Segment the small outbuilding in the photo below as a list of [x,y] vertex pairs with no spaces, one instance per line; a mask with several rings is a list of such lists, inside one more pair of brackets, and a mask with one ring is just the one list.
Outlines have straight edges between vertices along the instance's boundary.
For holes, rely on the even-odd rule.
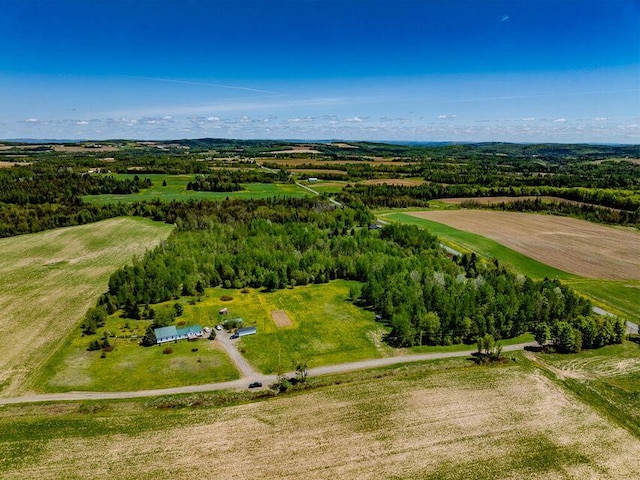
[[237,331],[237,335],[240,337],[255,334],[257,333],[257,328],[254,326],[249,327],[239,328]]
[[225,307],[221,309],[220,308],[219,313],[221,315],[225,315],[229,313],[228,308]]

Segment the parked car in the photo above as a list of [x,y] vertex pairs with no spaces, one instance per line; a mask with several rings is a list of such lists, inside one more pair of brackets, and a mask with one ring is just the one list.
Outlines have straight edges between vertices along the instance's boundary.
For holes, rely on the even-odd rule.
[[260,382],[253,382],[249,384],[249,388],[259,388],[263,386],[264,385]]
[[216,325],[215,328],[215,330],[220,331],[222,330],[222,326],[220,325]]
[[234,333],[234,334],[230,336],[230,339],[235,339],[239,338],[239,334],[238,333]]

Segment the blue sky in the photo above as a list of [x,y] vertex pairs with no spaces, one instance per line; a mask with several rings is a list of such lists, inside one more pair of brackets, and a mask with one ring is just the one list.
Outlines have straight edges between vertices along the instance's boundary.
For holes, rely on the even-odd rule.
[[441,141],[596,142],[640,143],[640,3],[636,0],[515,0],[504,1],[306,0],[275,1],[271,0],[0,0],[0,138],[147,138],[160,139],[201,137]]

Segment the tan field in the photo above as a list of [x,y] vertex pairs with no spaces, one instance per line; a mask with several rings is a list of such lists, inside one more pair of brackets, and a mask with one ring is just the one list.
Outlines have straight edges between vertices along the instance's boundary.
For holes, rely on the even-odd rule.
[[386,179],[374,179],[366,180],[359,183],[369,185],[381,185],[388,184],[386,185],[405,186],[415,186],[427,183],[425,180],[421,179],[395,178],[389,178],[391,179],[384,178]]
[[278,164],[282,166],[295,168],[301,165],[342,165],[346,164],[367,165],[375,166],[376,165],[406,165],[412,162],[387,160],[379,159],[381,160],[324,160],[308,158],[300,159],[287,159],[265,158],[261,159],[261,163],[266,162]]
[[292,326],[293,324],[292,320],[284,310],[275,310],[270,312],[272,318],[277,327],[281,328],[284,327]]
[[[4,479],[60,479],[101,478],[140,479],[174,478],[189,479],[213,478],[242,480],[261,478],[326,479],[444,478],[451,479],[640,479],[640,441],[575,399],[538,372],[514,365],[504,368],[458,367],[441,373],[383,379],[339,385],[304,394],[226,408],[192,408],[168,411],[145,408],[136,415],[126,413],[126,405],[95,416],[95,422],[109,421],[110,427],[99,434],[79,435],[74,433],[39,441],[35,459],[25,458],[5,474]],[[47,418],[72,419],[74,405],[53,405],[1,410],[0,419],[9,419],[11,415],[37,415],[47,409]],[[23,450],[23,444],[8,442],[4,448]],[[149,425],[135,434],[135,424]],[[82,422],[90,422],[92,417],[86,415]]]
[[32,165],[32,162],[14,162],[0,161],[0,168],[10,168],[14,166],[25,166]]
[[505,212],[470,210],[416,212],[412,215],[448,225],[458,229],[486,236],[516,251],[541,262],[567,272],[590,278],[617,280],[640,280],[640,232],[630,229],[610,227],[572,218],[514,212]]
[[29,389],[27,377],[37,372],[81,320],[89,307],[94,306],[99,295],[107,290],[108,280],[113,271],[168,236],[173,227],[159,223],[133,218],[118,218],[87,225],[51,230],[39,233],[0,239],[0,279],[0,332],[0,395],[7,396]]
[[318,170],[310,169],[291,169],[290,171],[294,173],[298,173],[317,174],[319,175],[324,174],[341,175],[346,176],[348,172],[341,170],[336,170],[322,169]]

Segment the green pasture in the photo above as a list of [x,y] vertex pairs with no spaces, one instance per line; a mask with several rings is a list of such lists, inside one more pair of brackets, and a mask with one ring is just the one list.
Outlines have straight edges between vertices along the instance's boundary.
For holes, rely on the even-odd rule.
[[[151,187],[134,194],[111,194],[82,196],[84,201],[103,204],[110,203],[147,201],[154,200],[170,201],[177,200],[203,199],[220,200],[227,198],[257,199],[278,196],[303,197],[311,193],[293,184],[283,184],[253,183],[243,184],[244,190],[236,192],[202,192],[187,190],[187,184],[195,178],[195,174],[174,175],[160,174],[139,174],[139,178],[150,178],[153,184]],[[118,174],[117,178],[133,178],[135,174]],[[166,181],[167,185],[163,187],[163,181]]]
[[[225,318],[242,317],[245,326],[257,326],[257,334],[241,338],[238,342],[240,350],[250,363],[265,374],[292,370],[297,362],[306,361],[310,367],[354,361],[384,356],[393,350],[382,343],[381,338],[385,330],[380,324],[375,322],[373,313],[360,308],[347,300],[349,289],[355,282],[336,280],[326,284],[316,284],[269,292],[264,292],[249,288],[249,293],[219,288],[207,290],[205,299],[193,306],[186,305],[184,316],[202,324],[220,322]],[[274,310],[284,310],[293,322],[293,326],[277,328],[269,313]],[[229,314],[224,317],[216,315],[221,307],[229,308]],[[224,302],[220,301],[222,295],[231,295],[233,300]]]
[[436,222],[411,216],[405,213],[390,213],[383,215],[386,219],[403,223],[417,225],[437,235],[443,243],[463,253],[472,251],[484,257],[496,258],[516,270],[535,279],[550,278],[558,278],[581,294],[591,299],[594,304],[610,312],[637,323],[640,322],[640,281],[616,281],[586,278],[571,274],[549,266],[528,257],[506,247],[495,241],[479,235],[464,231]]

